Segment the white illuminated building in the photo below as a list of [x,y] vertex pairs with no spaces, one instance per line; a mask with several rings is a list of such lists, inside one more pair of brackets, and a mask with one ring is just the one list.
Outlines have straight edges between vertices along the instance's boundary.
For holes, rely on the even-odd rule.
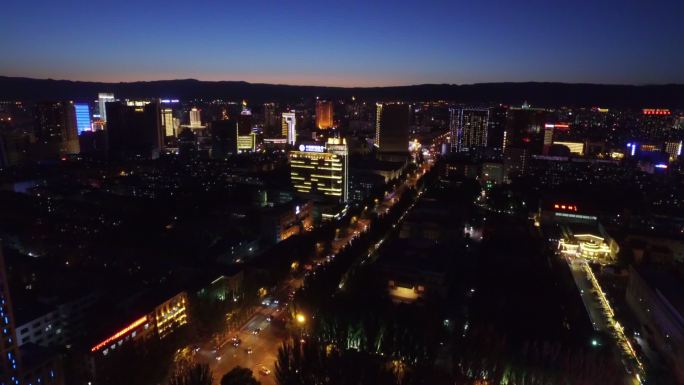
[[110,102],[114,102],[115,100],[114,94],[110,93],[99,93],[98,96],[98,105],[99,109],[100,117],[103,122],[107,122],[106,107],[106,103]]
[[190,126],[193,127],[200,127],[202,126],[200,110],[196,108],[192,108],[190,111]]
[[179,123],[178,119],[174,118],[173,114],[173,110],[169,108],[162,109],[162,125],[164,128],[165,136],[169,137],[173,137],[177,136],[178,132]]
[[282,134],[287,140],[287,144],[294,145],[296,141],[296,116],[294,112],[286,112],[282,114]]

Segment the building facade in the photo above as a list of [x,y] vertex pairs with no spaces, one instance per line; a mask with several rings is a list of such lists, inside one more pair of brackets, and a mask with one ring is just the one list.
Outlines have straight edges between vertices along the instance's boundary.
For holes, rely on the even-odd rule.
[[61,357],[50,352],[36,345],[28,345],[20,348],[17,340],[12,302],[9,290],[8,279],[2,247],[0,243],[0,323],[2,323],[2,337],[0,337],[0,384],[13,385],[28,385],[37,384],[58,385],[63,384],[62,365]]
[[333,127],[333,103],[330,101],[316,101],[316,129],[322,130],[329,129]]
[[252,112],[248,108],[244,107],[241,112],[238,118],[238,132],[240,136],[247,136],[252,134]]
[[107,103],[106,107],[108,119],[107,127],[108,151],[110,156],[116,158],[131,158],[138,157],[155,159],[159,157],[162,146],[162,133],[159,104],[155,102],[143,101],[129,101],[125,103],[119,102]]
[[56,156],[57,155],[78,153],[79,149],[76,113],[72,102],[48,102],[36,104],[35,119],[34,133],[37,145],[42,157]]
[[193,107],[189,112],[189,123],[191,127],[198,127],[202,126],[201,113],[202,112],[198,109]]
[[85,103],[74,103],[75,115],[76,119],[77,133],[80,134],[85,131],[91,131],[91,125],[90,106]]
[[473,149],[486,147],[489,123],[489,109],[483,109],[461,108],[457,109],[453,108],[450,111],[451,150],[454,152],[467,151]]
[[147,313],[130,320],[122,325],[119,329],[112,333],[108,334],[91,345],[90,352],[94,361],[101,359],[106,359],[108,355],[112,354],[123,345],[133,342],[143,342],[149,338],[153,338],[162,339],[169,335],[185,324],[189,322],[187,309],[188,303],[188,298],[187,293],[183,291],[178,293],[153,307]]
[[291,151],[289,155],[291,172],[291,181],[296,191],[302,196],[318,201],[324,200],[339,203],[348,202],[348,166],[347,145],[345,139],[330,138],[326,144],[309,144],[301,143],[297,150]]
[[101,121],[105,123],[107,122],[107,116],[106,103],[114,102],[115,100],[114,94],[110,93],[99,93],[98,96],[98,103],[100,118]]
[[376,103],[376,119],[375,146],[379,153],[389,153],[408,154],[409,142],[409,105],[402,103]]
[[265,103],[263,106],[263,113],[264,125],[263,134],[265,138],[270,138],[270,139],[278,137],[278,121],[276,111],[276,107],[275,103]]
[[281,133],[283,137],[287,139],[287,144],[291,145],[295,145],[296,140],[297,136],[296,129],[296,116],[295,112],[286,112],[282,114],[282,123],[281,127],[282,127]]
[[175,137],[178,135],[179,121],[174,116],[173,109],[169,108],[164,108],[161,112],[161,123],[163,127],[165,137]]

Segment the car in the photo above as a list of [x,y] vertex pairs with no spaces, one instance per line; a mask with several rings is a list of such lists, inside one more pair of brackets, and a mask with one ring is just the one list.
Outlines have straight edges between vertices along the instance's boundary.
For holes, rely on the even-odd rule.
[[263,375],[269,375],[271,372],[271,370],[267,368],[268,367],[262,365],[259,369],[259,373]]
[[252,332],[253,335],[258,335],[261,331],[261,329],[259,328],[255,328]]
[[271,322],[272,320],[272,316],[267,316],[266,319],[267,322]]
[[253,353],[253,349],[252,348],[248,348],[245,350],[247,354],[251,354]]

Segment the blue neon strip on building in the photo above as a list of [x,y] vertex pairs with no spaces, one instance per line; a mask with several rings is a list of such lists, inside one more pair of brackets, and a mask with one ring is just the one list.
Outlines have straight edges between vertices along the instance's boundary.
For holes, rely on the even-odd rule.
[[91,131],[90,110],[88,104],[74,104],[75,109],[76,119],[78,134],[80,134],[84,131]]

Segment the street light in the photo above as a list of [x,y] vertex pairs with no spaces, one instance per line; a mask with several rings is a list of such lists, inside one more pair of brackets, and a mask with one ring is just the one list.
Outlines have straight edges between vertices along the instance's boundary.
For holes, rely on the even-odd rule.
[[302,324],[304,324],[306,322],[306,318],[304,314],[300,313],[297,313],[296,315],[296,319],[297,323]]

